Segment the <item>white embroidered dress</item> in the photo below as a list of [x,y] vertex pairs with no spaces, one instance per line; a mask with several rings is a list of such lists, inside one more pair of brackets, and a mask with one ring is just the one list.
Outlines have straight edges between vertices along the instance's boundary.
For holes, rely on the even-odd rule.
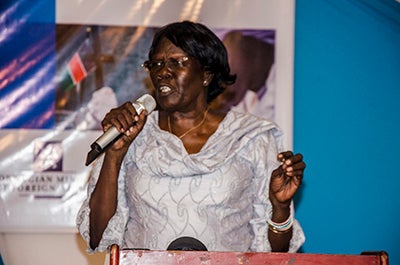
[[[143,130],[133,142],[123,162],[118,181],[118,205],[116,213],[109,222],[98,247],[94,250],[88,249],[89,252],[104,251],[111,243],[116,243],[123,247],[165,250],[171,241],[181,236],[191,236],[201,241],[211,251],[260,251],[267,252],[271,250],[267,235],[268,229],[266,222],[268,210],[271,206],[268,196],[269,181],[272,171],[279,166],[276,154],[282,150],[282,134],[275,124],[248,114],[229,112],[216,131],[208,140],[199,153],[188,154],[179,138],[169,132],[161,130],[158,125],[158,112],[150,114]],[[84,202],[77,216],[77,226],[84,239],[89,243],[89,196]],[[295,252],[304,243],[304,233],[296,220],[289,252]],[[88,187],[88,197],[94,189],[101,165],[101,158],[95,165]]]

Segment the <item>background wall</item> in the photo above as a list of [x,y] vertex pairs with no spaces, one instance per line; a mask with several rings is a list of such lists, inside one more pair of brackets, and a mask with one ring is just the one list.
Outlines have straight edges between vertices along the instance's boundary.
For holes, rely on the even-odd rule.
[[398,160],[400,127],[400,109],[399,105],[400,91],[400,4],[394,0],[297,0],[295,12],[294,125],[294,150],[303,153],[307,162],[305,181],[301,198],[299,199],[297,216],[303,224],[307,239],[303,248],[303,252],[332,253],[358,253],[364,250],[385,250],[389,252],[390,264],[400,264],[400,256],[398,248],[400,244],[400,209]]

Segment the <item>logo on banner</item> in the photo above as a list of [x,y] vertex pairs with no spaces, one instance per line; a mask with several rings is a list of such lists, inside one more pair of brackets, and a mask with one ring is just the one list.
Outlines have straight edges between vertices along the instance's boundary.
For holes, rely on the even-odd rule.
[[34,148],[34,171],[37,172],[60,171],[62,171],[63,155],[62,141],[50,141],[46,142],[36,141]]

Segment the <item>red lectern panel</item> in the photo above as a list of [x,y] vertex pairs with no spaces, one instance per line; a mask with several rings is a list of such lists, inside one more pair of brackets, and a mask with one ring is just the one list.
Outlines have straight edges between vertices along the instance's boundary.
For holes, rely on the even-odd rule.
[[201,265],[277,265],[342,265],[383,265],[387,264],[379,254],[373,255],[346,255],[324,254],[278,253],[244,252],[223,252],[189,251],[154,251],[132,250],[125,249],[119,250],[117,245],[112,245],[110,252],[110,265]]

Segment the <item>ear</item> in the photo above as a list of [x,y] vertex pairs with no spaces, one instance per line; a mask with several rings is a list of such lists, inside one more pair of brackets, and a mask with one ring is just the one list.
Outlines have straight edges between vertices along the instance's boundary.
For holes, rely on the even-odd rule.
[[203,78],[203,85],[205,86],[209,86],[209,85],[211,82],[213,78],[214,74],[210,71],[204,71]]

